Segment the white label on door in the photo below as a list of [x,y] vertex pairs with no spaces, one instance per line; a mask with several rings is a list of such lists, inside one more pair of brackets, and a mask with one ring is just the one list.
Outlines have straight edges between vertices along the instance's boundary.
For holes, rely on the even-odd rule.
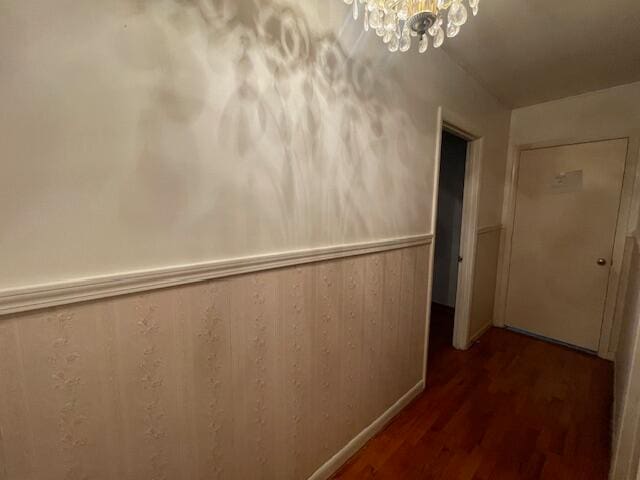
[[574,170],[576,171],[565,172],[557,174],[552,180],[551,189],[552,193],[560,194],[561,193],[572,193],[580,191],[583,189],[583,170]]

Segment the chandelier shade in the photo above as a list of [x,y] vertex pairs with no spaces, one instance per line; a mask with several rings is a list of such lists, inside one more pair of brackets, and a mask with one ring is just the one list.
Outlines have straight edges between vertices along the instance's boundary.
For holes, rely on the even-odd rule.
[[411,47],[414,38],[417,42],[419,53],[427,52],[430,42],[435,49],[442,45],[446,37],[451,38],[457,36],[462,26],[467,22],[469,8],[474,16],[478,14],[479,0],[343,0],[346,4],[351,6],[354,20],[363,17],[365,31],[373,30],[388,47],[391,52],[407,52]]

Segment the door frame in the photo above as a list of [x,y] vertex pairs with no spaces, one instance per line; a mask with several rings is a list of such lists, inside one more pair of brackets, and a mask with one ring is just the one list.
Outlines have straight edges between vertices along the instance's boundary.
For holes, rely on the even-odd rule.
[[610,360],[614,359],[616,350],[617,338],[614,339],[616,311],[629,222],[633,203],[637,158],[636,152],[638,148],[637,140],[629,136],[608,136],[604,137],[575,137],[564,139],[509,146],[503,207],[503,235],[498,267],[498,274],[494,307],[494,325],[498,327],[506,327],[506,310],[515,214],[516,199],[521,153],[528,150],[566,146],[622,139],[627,140],[627,149],[620,203],[615,232],[611,266],[607,285],[602,325],[597,353],[599,357]]
[[[482,131],[466,119],[443,107],[439,107],[438,111],[436,139],[432,210],[430,230],[433,238],[430,255],[428,305],[427,317],[428,328],[430,324],[436,241],[436,234],[442,138],[443,130],[450,131],[468,142],[464,184],[460,247],[460,255],[464,260],[459,263],[454,324],[453,347],[459,350],[467,350],[470,345],[470,320],[477,245],[479,198],[482,170],[483,144],[485,139],[478,133]],[[427,329],[427,343],[429,336],[429,328]],[[425,348],[425,369],[427,352]]]

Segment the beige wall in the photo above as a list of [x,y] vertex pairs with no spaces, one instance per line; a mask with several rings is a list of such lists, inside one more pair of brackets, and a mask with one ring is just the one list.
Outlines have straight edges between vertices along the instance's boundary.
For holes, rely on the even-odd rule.
[[[431,233],[438,110],[442,106],[484,140],[479,226],[499,224],[510,113],[440,50],[391,56],[373,36],[347,18],[348,8],[340,1],[295,2],[215,0],[18,1],[3,2],[0,23],[2,174],[0,178],[0,298],[43,284],[55,289],[67,282],[167,269],[264,254],[369,242]],[[115,478],[251,478],[258,471],[271,478],[297,478],[310,474],[422,378],[428,247],[417,248],[249,275],[0,318],[0,400],[0,479]]]
[[429,245],[278,270],[6,317],[0,320],[0,447],[0,479],[5,480],[114,479],[305,479],[413,387],[422,382]]
[[[617,229],[618,239],[614,252],[613,286],[618,285],[620,266],[624,245],[623,238],[635,230],[640,209],[640,170],[636,168],[640,144],[640,82],[514,110],[512,114],[510,137],[510,169],[518,154],[518,148],[524,146],[555,145],[618,138],[629,138],[629,150],[623,190],[622,212],[624,216]],[[505,255],[509,253],[507,243],[503,243],[496,301],[496,311],[497,323],[501,324],[504,301],[506,265]],[[620,323],[604,328],[612,333],[601,347],[601,353],[611,356],[615,354]],[[605,324],[612,318],[615,305],[608,302]],[[509,218],[512,213],[505,204],[504,212],[508,235]],[[507,196],[511,184],[507,182]]]
[[[569,141],[588,141],[628,137],[630,141],[630,164],[636,164],[640,142],[640,82],[630,84],[560,100],[514,110],[512,114],[510,140],[512,146],[539,144],[565,143]],[[634,231],[638,217],[638,208],[640,204],[640,196],[635,194],[629,221],[624,230],[627,234]],[[630,183],[637,184],[638,172],[631,171],[629,177]]]
[[637,100],[640,93],[640,82],[621,86],[514,110],[512,114],[511,140],[514,145],[523,145],[577,138],[592,139],[612,138],[637,134],[640,121],[640,105]]
[[74,279],[260,254],[430,233],[437,109],[441,104],[478,127],[478,134],[486,136],[479,226],[498,223],[510,112],[482,89],[442,51],[432,50],[427,56],[389,54],[374,35],[364,35],[361,27],[347,18],[348,9],[341,1],[279,2],[248,0],[129,0],[84,2],[4,1],[0,18],[3,81],[0,89],[3,171],[0,177],[0,250],[0,291]]
[[499,254],[502,229],[498,226],[481,232],[478,236],[475,269],[475,277],[479,281],[474,281],[472,299],[470,325],[470,338],[475,339],[492,325],[494,317],[494,307],[495,289]]
[[618,232],[622,237],[629,235],[625,247],[622,243],[615,254],[624,257],[619,275],[621,288],[615,305],[614,322],[609,346],[609,350],[615,354],[616,372],[614,399],[614,446],[613,479],[635,478],[637,465],[638,447],[633,440],[637,427],[640,393],[640,356],[638,352],[638,300],[638,277],[640,270],[637,241],[639,237],[637,233],[640,199],[639,171],[635,168],[640,147],[640,82],[515,110],[512,114],[510,142],[513,146],[535,144],[549,144],[626,137],[630,139],[627,174],[625,180],[630,212],[625,223],[619,226]]

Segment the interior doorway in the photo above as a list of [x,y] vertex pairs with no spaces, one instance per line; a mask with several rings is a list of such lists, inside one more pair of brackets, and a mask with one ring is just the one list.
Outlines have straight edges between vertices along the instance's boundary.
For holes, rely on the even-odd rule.
[[465,188],[470,141],[444,126],[442,133],[437,201],[437,210],[435,234],[435,245],[433,266],[431,316],[430,321],[430,356],[436,356],[444,348],[451,348],[454,344],[454,332],[459,285],[460,265],[464,260],[461,249]]
[[515,330],[596,353],[600,347],[606,303],[612,271],[615,241],[622,195],[628,144],[627,138],[546,147],[525,149],[520,152],[515,188],[513,224],[510,242],[509,270],[506,287],[505,325]]

